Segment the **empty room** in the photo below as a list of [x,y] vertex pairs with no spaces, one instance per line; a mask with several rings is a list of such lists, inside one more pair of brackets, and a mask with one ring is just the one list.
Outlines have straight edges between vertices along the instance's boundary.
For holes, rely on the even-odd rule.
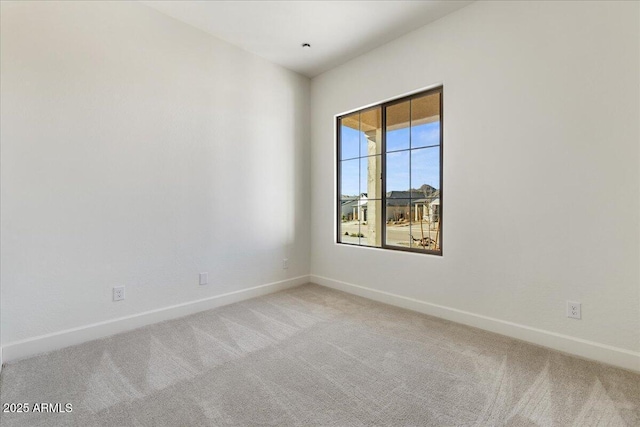
[[0,426],[640,426],[640,1],[0,1]]

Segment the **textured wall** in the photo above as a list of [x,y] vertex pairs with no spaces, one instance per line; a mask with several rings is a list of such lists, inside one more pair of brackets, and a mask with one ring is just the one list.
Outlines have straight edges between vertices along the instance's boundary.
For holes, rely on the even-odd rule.
[[[2,97],[1,162],[2,338],[3,344],[306,274],[309,270],[308,134],[309,80],[134,2],[2,2]],[[111,302],[111,287],[126,285],[126,301]],[[210,286],[198,286],[198,272],[209,272]],[[290,258],[289,270],[281,270],[282,258]]]
[[[478,2],[353,60],[312,80],[312,274],[503,320],[640,352],[639,202],[640,28],[638,2]],[[444,257],[437,257],[335,245],[334,115],[442,82],[444,86]],[[583,320],[577,321],[565,317],[565,300],[582,301]]]

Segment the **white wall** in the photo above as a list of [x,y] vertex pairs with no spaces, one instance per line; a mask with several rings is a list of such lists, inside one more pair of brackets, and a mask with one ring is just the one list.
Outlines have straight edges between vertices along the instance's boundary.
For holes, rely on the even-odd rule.
[[[573,352],[571,345],[587,344],[624,355],[640,371],[640,260],[639,217],[640,17],[639,2],[478,2],[353,60],[312,80],[312,225],[312,280],[391,301],[395,298],[379,291],[428,303],[431,311],[486,327],[525,337],[524,330],[547,336],[537,342],[554,346],[554,338],[571,339],[564,350]],[[444,86],[444,257],[440,257],[335,245],[334,115],[442,82]],[[565,300],[582,301],[583,320],[565,318]]]
[[[286,279],[309,275],[309,80],[230,45],[145,6],[131,2],[2,2],[1,159],[2,342],[6,349],[23,340]],[[126,285],[126,301],[112,303],[112,286]],[[210,286],[198,286],[198,272],[209,272]],[[290,269],[281,269],[283,257],[289,257]]]

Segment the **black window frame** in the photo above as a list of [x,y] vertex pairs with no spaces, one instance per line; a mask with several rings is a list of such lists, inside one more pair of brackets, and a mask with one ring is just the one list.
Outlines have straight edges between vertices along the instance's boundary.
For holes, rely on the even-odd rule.
[[[443,230],[444,206],[443,195],[444,147],[444,113],[443,109],[444,97],[443,85],[417,92],[377,104],[361,108],[336,116],[336,180],[337,184],[336,199],[336,217],[337,221],[336,234],[336,243],[342,245],[416,253],[430,255],[443,256]],[[387,133],[386,129],[387,113],[387,108],[406,101],[439,92],[439,112],[440,134],[439,146],[440,150],[439,163],[439,199],[440,203],[439,214],[439,250],[425,249],[387,245],[386,240],[387,195],[386,186],[386,162],[387,154],[386,145]],[[345,117],[373,109],[381,107],[381,126],[383,130],[381,141],[381,199],[382,216],[379,220],[381,224],[381,246],[371,246],[351,243],[341,242],[341,235],[340,224],[342,219],[341,192],[341,120]],[[411,146],[407,151],[411,152]]]

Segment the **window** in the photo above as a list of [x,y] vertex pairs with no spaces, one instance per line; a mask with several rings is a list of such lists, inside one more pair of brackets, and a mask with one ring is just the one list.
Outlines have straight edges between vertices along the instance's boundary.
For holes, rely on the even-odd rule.
[[344,244],[375,247],[441,255],[442,251],[442,87],[441,87],[340,116],[337,121],[338,242]]

